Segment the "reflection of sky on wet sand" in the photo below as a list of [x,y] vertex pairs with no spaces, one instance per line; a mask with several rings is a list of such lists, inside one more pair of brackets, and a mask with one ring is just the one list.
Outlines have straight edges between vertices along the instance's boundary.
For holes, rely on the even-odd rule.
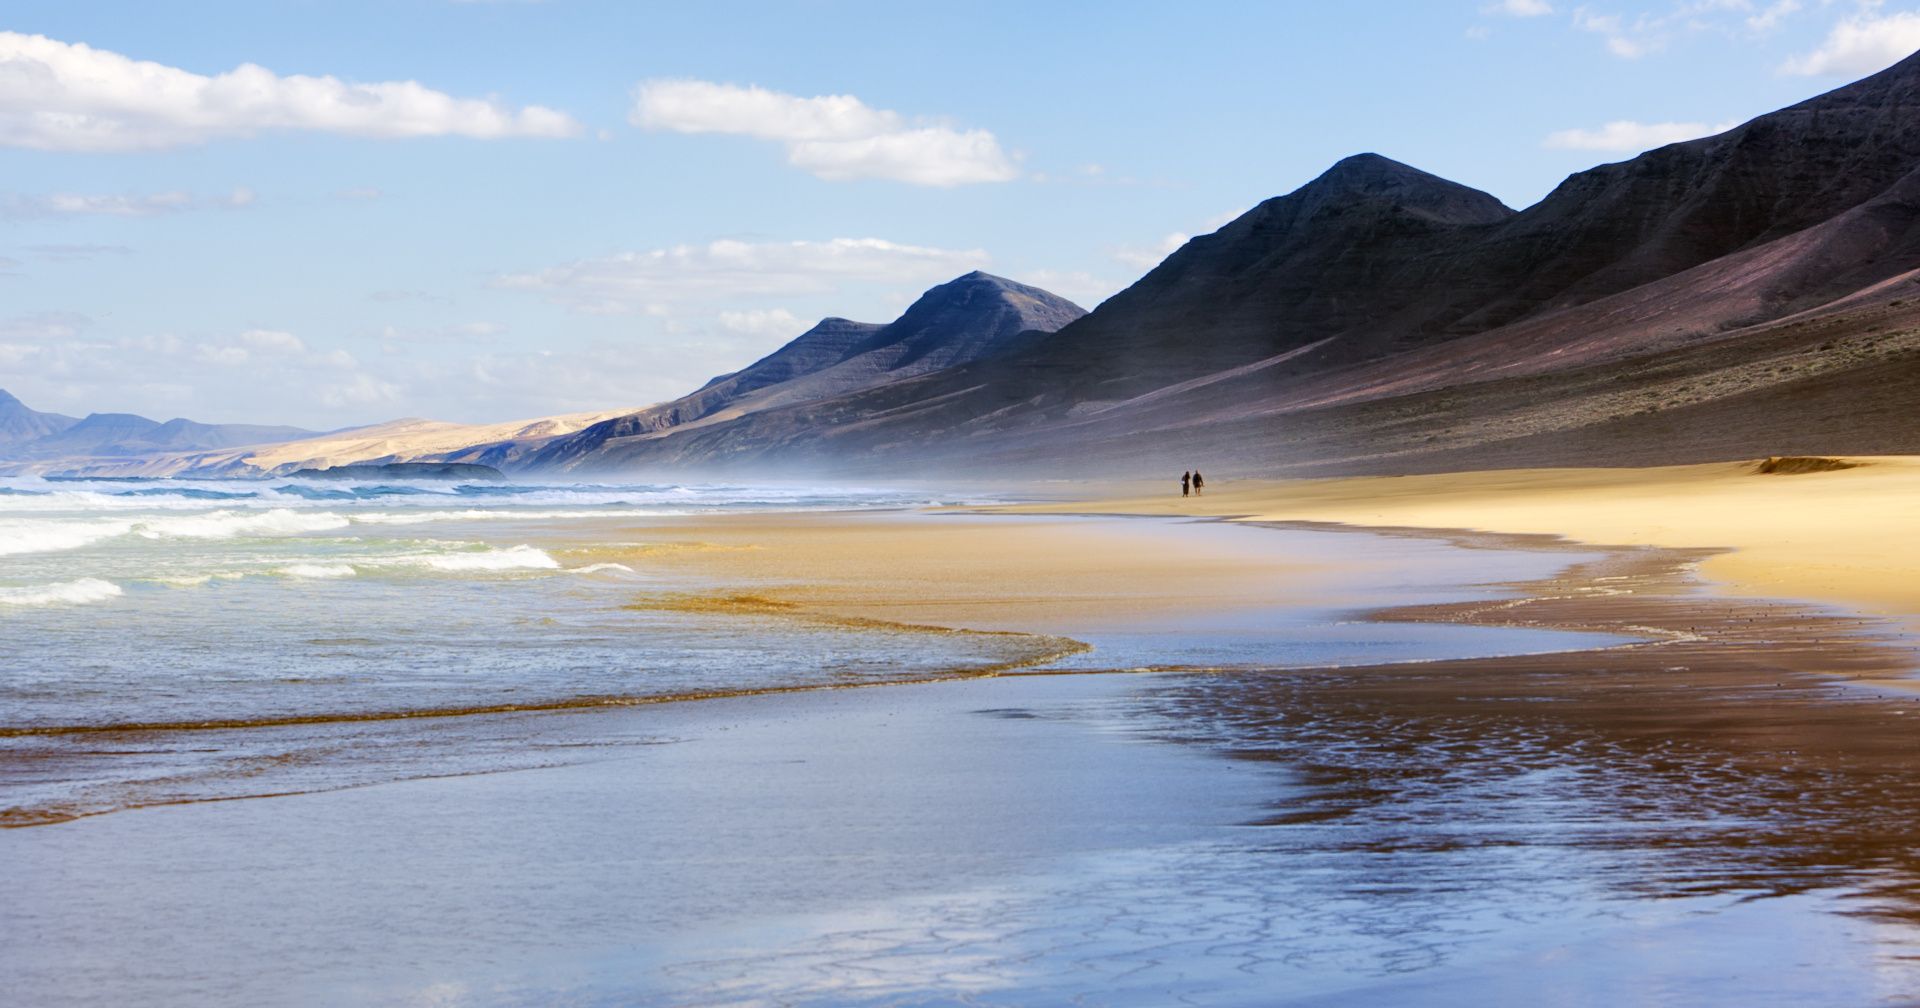
[[[1179,1002],[1216,1005],[1405,1004],[1477,1006],[1486,1004],[1869,1003],[1912,990],[1916,969],[1895,959],[1895,948],[1915,949],[1913,934],[1876,935],[1874,925],[1836,915],[1832,901],[1809,896],[1746,904],[1726,897],[1607,905],[1572,880],[1554,889],[1457,891],[1444,898],[1329,899],[1276,873],[1273,862],[1234,845],[1188,847],[1105,857],[1076,876],[1030,880],[1026,885],[887,904],[860,913],[802,918],[733,935],[733,944],[703,938],[665,950],[676,961],[651,976],[663,1003],[694,1005],[973,1004],[1006,1006],[1077,1003],[1145,1006]],[[620,1004],[623,994],[590,986],[572,992],[579,1004]]]
[[[670,741],[596,763],[269,800],[134,811],[91,821],[0,833],[0,853],[15,874],[0,934],[36,934],[62,955],[25,958],[0,943],[0,968],[35,1005],[94,1004],[740,1005],[1327,1004],[1865,1004],[1920,983],[1911,926],[1844,913],[1846,901],[1815,893],[1748,901],[1743,890],[1653,899],[1623,883],[1656,877],[1663,854],[1624,854],[1646,835],[1647,820],[1616,826],[1546,758],[1453,793],[1415,757],[1393,796],[1342,804],[1375,783],[1358,751],[1337,755],[1349,773],[1145,741],[1167,727],[1151,715],[1206,691],[1197,676],[999,679],[829,695],[630,711],[614,715]],[[1699,813],[1665,823],[1685,833],[1715,816]],[[1230,708],[1253,702],[1214,690]]]

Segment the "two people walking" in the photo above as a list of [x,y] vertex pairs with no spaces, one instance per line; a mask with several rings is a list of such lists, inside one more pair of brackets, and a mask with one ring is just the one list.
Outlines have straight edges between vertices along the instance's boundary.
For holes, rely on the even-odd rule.
[[1181,490],[1183,498],[1190,495],[1199,496],[1204,488],[1204,479],[1199,471],[1184,472],[1181,479]]

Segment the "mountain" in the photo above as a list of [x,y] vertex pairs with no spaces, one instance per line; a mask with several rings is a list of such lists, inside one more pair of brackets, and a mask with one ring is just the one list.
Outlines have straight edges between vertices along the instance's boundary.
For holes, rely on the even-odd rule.
[[632,412],[630,407],[485,424],[465,424],[410,418],[293,439],[265,439],[227,448],[151,452],[127,457],[69,460],[58,471],[79,475],[108,476],[216,476],[282,474],[308,468],[321,469],[357,464],[463,461],[448,458],[479,445],[508,444],[531,447],[601,421]]
[[4,390],[0,390],[0,452],[6,451],[10,446],[30,441],[59,432],[77,423],[78,419],[59,414],[38,412],[27,407],[18,399]]
[[688,396],[592,426],[517,458],[503,456],[494,445],[449,457],[510,464],[533,470],[592,470],[629,467],[672,456],[672,444],[693,433],[726,426],[763,411],[839,397],[997,355],[1044,340],[1045,336],[1087,314],[1075,304],[1041,289],[977,271],[928,290],[892,323],[877,325],[829,317],[777,351],[741,371],[715,379]]
[[160,428],[161,423],[138,415],[122,413],[92,413],[64,429],[15,448],[16,454],[32,457],[52,457],[106,455],[127,455],[135,452],[124,443],[135,441]]
[[565,470],[584,460],[594,469],[627,464],[654,445],[676,440],[680,432],[720,427],[761,410],[828,397],[938,371],[958,363],[1006,352],[1086,314],[1080,307],[1040,289],[976,271],[928,291],[892,324],[875,324],[828,317],[781,348],[740,370],[716,377],[685,397],[643,408],[621,408],[476,426],[410,418],[299,439],[275,437],[213,451],[201,446],[120,458],[77,461],[65,471],[93,475],[252,475],[363,464],[416,463],[463,463],[516,469]]
[[[1359,154],[1182,248],[1090,314],[1044,291],[977,272],[932,289],[888,325],[827,318],[777,352],[657,406],[480,426],[403,421],[283,444],[138,455],[104,464],[128,472],[257,472],[365,462],[457,462],[560,475],[608,472],[915,475],[1140,475],[1200,466],[1213,473],[1406,472],[1523,465],[1639,465],[1787,454],[1920,452],[1920,177],[1920,53],[1885,71],[1723,132],[1575,174],[1526,210],[1378,154]],[[0,403],[0,430],[40,431],[0,452],[174,441],[125,416],[41,419],[9,399]],[[181,427],[177,439],[201,444],[210,435]]]
[[80,419],[32,411],[9,394],[0,391],[0,462],[36,462],[36,468],[63,467],[72,464],[96,464],[104,460],[136,459],[169,452],[218,449],[247,444],[257,444],[314,436],[314,432],[295,427],[240,424],[203,424],[181,418],[160,422],[129,413],[94,413]]
[[1242,472],[1389,471],[1509,464],[1624,464],[1808,451],[1920,450],[1920,332],[1920,272],[1920,54],[1874,76],[1727,131],[1573,175],[1538,204],[1516,213],[1485,194],[1371,153],[1345,159],[1314,180],[1187,244],[1125,291],[1043,340],[1017,341],[941,370],[768,407],[631,452],[605,452],[572,465],[820,469],[927,474],[965,470],[1132,473],[1182,468],[1205,459]]
[[56,432],[13,447],[15,455],[34,458],[121,457],[168,451],[212,449],[314,436],[314,432],[295,427],[240,424],[205,424],[178,418],[163,423],[130,413],[94,413]]

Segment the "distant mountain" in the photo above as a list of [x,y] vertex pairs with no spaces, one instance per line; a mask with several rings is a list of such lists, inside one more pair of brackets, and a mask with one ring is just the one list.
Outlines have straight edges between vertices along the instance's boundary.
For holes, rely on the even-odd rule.
[[107,457],[139,455],[156,452],[213,449],[281,441],[314,436],[314,431],[288,426],[237,424],[204,424],[180,418],[159,422],[133,414],[115,413],[94,413],[62,430],[17,447],[20,454],[35,457]]
[[616,409],[495,424],[469,425],[410,419],[297,439],[277,437],[223,450],[192,448],[76,464],[66,470],[98,475],[224,475],[276,473],[359,464],[418,463],[468,463],[520,470],[561,471],[583,464],[590,469],[623,467],[692,431],[719,428],[758,411],[836,396],[1002,354],[1037,339],[1086,314],[1082,308],[1043,290],[977,271],[929,290],[892,324],[873,324],[828,317],[781,348],[740,370],[716,377],[686,396],[650,407]]
[[18,399],[4,390],[0,390],[0,455],[12,446],[57,433],[77,423],[78,419],[60,414],[37,412],[27,407]]
[[600,421],[632,412],[631,406],[613,409],[477,425],[411,418],[297,438],[260,441],[229,448],[150,452],[129,457],[74,459],[49,471],[102,476],[190,476],[282,475],[306,468],[320,469],[364,463],[442,462],[476,445],[505,444],[536,446]]
[[[752,470],[833,468],[904,474],[968,470],[1126,473],[1180,468],[1216,457],[1238,472],[1388,471],[1498,464],[1607,464],[1826,451],[1920,451],[1920,285],[1920,160],[1920,55],[1880,74],[1730,130],[1574,175],[1537,205],[1515,213],[1487,195],[1374,154],[1349,157],[1295,192],[1265,202],[1213,234],[1193,239],[1135,284],[1052,335],[930,373],[768,408],[609,462]],[[1874,395],[1848,399],[1850,382]]]
[[688,396],[586,428],[517,458],[501,457],[496,445],[451,457],[547,471],[630,467],[672,457],[674,444],[693,432],[722,427],[765,410],[828,399],[988,358],[1037,341],[1086,314],[1079,306],[1041,289],[977,271],[928,290],[894,323],[876,325],[829,317],[777,351],[741,371],[715,379]]
[[259,444],[314,436],[314,432],[295,427],[239,424],[205,424],[178,418],[163,423],[131,413],[93,413],[79,420],[55,414],[35,413],[10,395],[0,391],[0,462],[41,462],[82,463],[99,460],[141,458],[159,453],[216,449],[248,444]]

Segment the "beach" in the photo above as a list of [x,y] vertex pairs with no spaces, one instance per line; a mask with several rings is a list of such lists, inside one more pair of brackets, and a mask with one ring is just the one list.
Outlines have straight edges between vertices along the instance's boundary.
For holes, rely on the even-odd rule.
[[[636,575],[594,595],[597,633],[623,620],[694,620],[704,642],[767,641],[858,661],[827,678],[476,713],[434,709],[368,720],[24,736],[0,782],[119,766],[117,753],[243,747],[289,757],[273,769],[200,766],[172,799],[150,781],[85,815],[0,831],[14,897],[0,913],[0,964],[33,1004],[1110,1004],[1477,1004],[1555,994],[1556,1004],[1906,1004],[1918,990],[1920,761],[1901,684],[1916,662],[1903,611],[1806,588],[1787,598],[1727,574],[1733,539],[1686,539],[1709,522],[1674,501],[1719,506],[1774,492],[1852,498],[1829,482],[1891,465],[1774,479],[1721,470],[1468,475],[1386,496],[1371,481],[1237,486],[1223,479],[1201,499],[1098,498],[1018,506],[1032,516],[916,509],[597,517],[576,526],[514,525],[509,537],[576,570],[618,563]],[[1524,528],[1506,518],[1542,500],[1565,502]],[[1620,526],[1552,527],[1554,516],[1606,515]],[[931,650],[949,664],[901,671],[897,657]]]
[[1249,520],[1334,523],[1354,526],[1473,530],[1555,536],[1591,544],[1632,544],[1718,551],[1700,562],[1700,573],[1720,591],[1755,597],[1811,599],[1904,618],[1920,617],[1920,540],[1910,533],[1920,519],[1920,457],[1888,456],[1805,460],[1815,471],[1798,471],[1792,460],[1778,474],[1759,471],[1765,460],[1647,468],[1521,469],[1406,476],[1259,481],[1214,480],[1200,497],[1180,498],[1174,477],[1162,487],[1105,487],[1074,503],[1023,507],[1021,511],[1090,511],[1131,514],[1227,516]]

